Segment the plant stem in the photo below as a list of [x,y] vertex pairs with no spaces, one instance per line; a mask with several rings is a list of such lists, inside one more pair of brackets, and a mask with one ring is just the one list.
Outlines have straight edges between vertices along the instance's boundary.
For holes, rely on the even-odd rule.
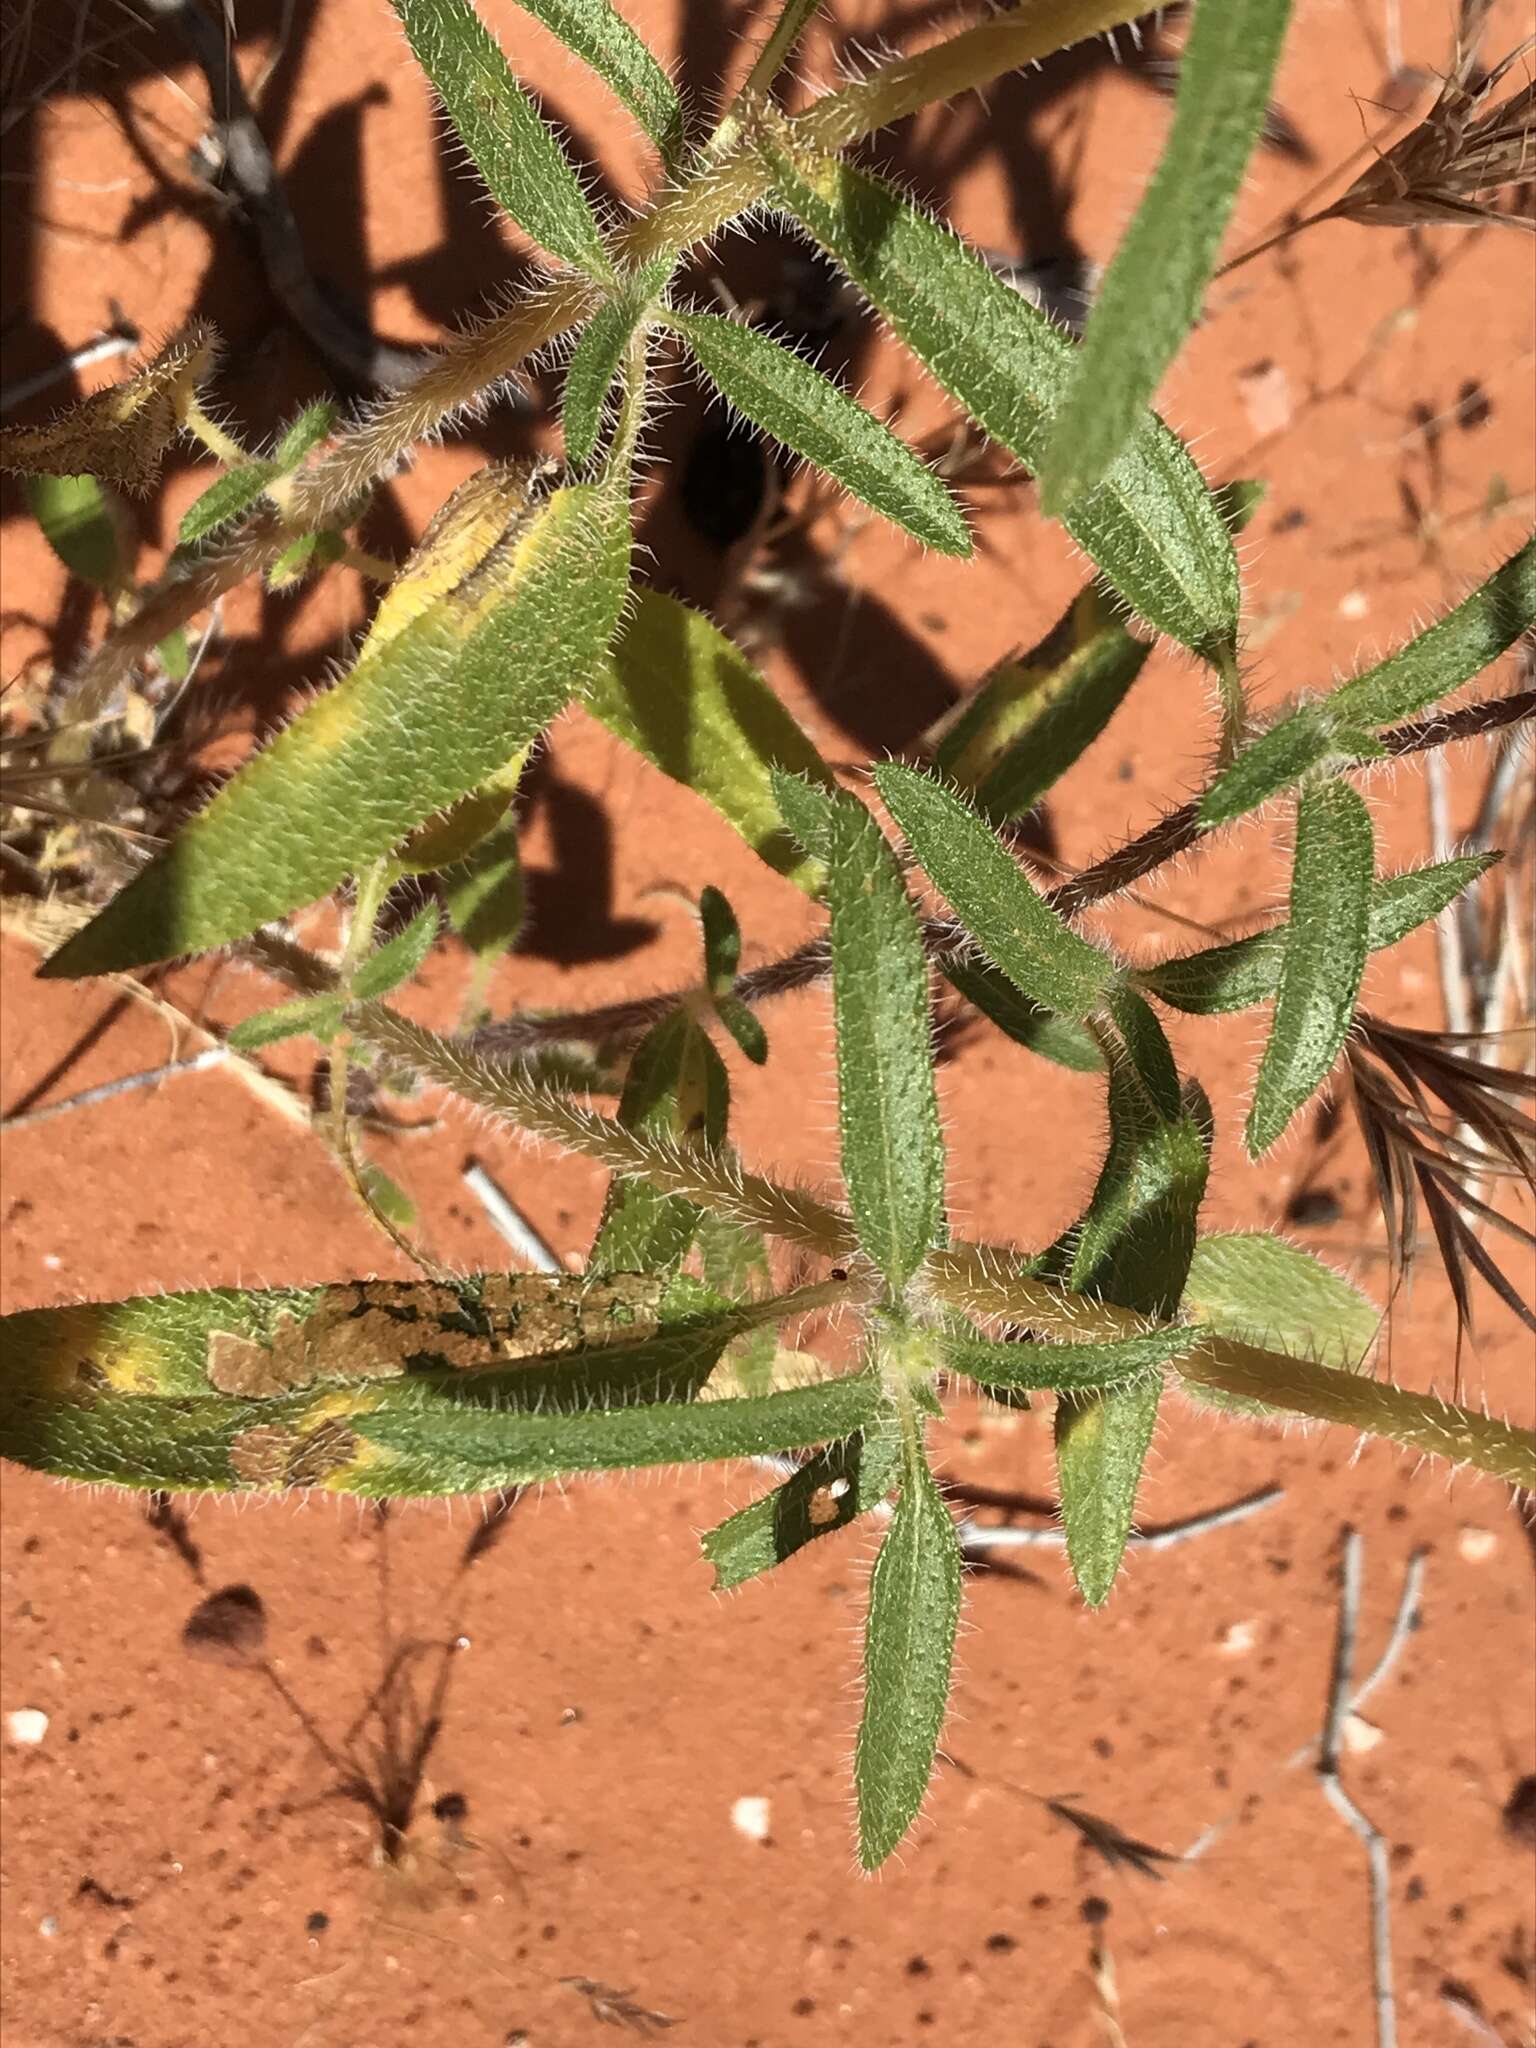
[[738,145],[754,102],[766,96],[774,80],[787,61],[796,43],[822,0],[783,0],[781,11],[764,46],[735,97],[718,124],[708,146],[710,153],[719,156]]
[[[357,877],[353,914],[338,969],[338,989],[349,996],[354,977],[371,949],[375,926],[389,883],[390,862],[381,858]],[[350,1064],[351,1033],[344,1027],[331,1041],[329,1052],[329,1100],[326,1124],[330,1143],[360,1195],[361,1188],[352,1157],[347,1121],[347,1099]]]
[[188,401],[182,424],[220,461],[231,467],[238,467],[250,461],[250,457],[240,444],[209,418],[194,397]]

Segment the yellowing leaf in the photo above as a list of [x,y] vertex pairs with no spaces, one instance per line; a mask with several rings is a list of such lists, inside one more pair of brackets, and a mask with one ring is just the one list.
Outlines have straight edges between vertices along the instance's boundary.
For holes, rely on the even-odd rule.
[[32,475],[89,475],[132,491],[146,491],[156,479],[164,450],[183,427],[197,385],[211,364],[215,338],[211,328],[196,323],[174,340],[142,371],[122,382],[90,396],[43,426],[0,429],[0,468]]

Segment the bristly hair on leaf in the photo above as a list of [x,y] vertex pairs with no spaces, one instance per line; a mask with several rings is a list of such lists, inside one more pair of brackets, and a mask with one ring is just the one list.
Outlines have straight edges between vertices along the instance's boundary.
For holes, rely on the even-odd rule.
[[1479,1222],[1498,1230],[1528,1249],[1536,1249],[1536,1234],[1483,1199],[1479,1184],[1519,1182],[1536,1194],[1536,1119],[1520,1104],[1536,1105],[1536,1075],[1480,1059],[1465,1035],[1408,1029],[1361,1011],[1346,1049],[1354,1108],[1366,1145],[1385,1226],[1393,1297],[1414,1268],[1419,1248],[1419,1202],[1422,1198],[1455,1299],[1458,1325],[1457,1394],[1460,1390],[1460,1341],[1473,1325],[1469,1272],[1476,1272],[1526,1327],[1536,1332],[1536,1316],[1477,1234]]

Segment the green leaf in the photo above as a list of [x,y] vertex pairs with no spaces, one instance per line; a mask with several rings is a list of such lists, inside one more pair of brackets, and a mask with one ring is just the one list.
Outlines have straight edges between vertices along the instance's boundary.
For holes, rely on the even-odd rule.
[[1072,1072],[1103,1072],[1106,1063],[1097,1039],[1085,1026],[1047,1010],[1020,992],[1010,980],[988,964],[945,953],[939,958],[940,969],[951,985],[1014,1042]]
[[804,775],[774,771],[772,782],[775,799],[792,836],[816,864],[817,889],[812,893],[823,893],[824,871],[830,860],[830,835],[837,793],[837,787],[808,779]]
[[360,966],[352,980],[352,997],[361,1000],[381,997],[414,976],[424,963],[439,934],[439,919],[436,907],[429,907],[413,918],[402,932],[376,949]]
[[1100,286],[1070,384],[1055,420],[1040,479],[1046,510],[1053,513],[1101,483],[1132,435],[1196,318],[1247,163],[1260,132],[1289,16],[1289,0],[1199,0],[1181,62],[1172,131],[1141,204]]
[[[1278,989],[1289,925],[1281,922],[1234,942],[1170,960],[1136,972],[1136,983],[1173,1008],[1194,1015],[1224,1014],[1253,1006],[1273,997]],[[1421,924],[1441,913],[1460,893],[1503,857],[1497,852],[1459,857],[1379,879],[1373,886],[1367,940],[1371,952],[1393,946]]]
[[699,910],[706,985],[716,997],[729,993],[738,974],[741,951],[741,935],[739,923],[728,899],[715,886],[706,884],[699,894]]
[[1129,633],[1115,616],[1110,598],[1096,586],[1085,588],[1050,634],[1026,656],[1005,661],[991,673],[936,748],[935,766],[997,824],[1028,813],[1102,732],[1141,671],[1151,646]]
[[346,1000],[338,994],[306,998],[267,1009],[237,1023],[228,1034],[228,1043],[240,1051],[253,1051],[295,1036],[312,1036],[324,1042],[334,1038],[343,1026]]
[[582,331],[568,365],[563,390],[562,424],[567,464],[581,465],[589,461],[597,445],[604,409],[618,379],[628,346],[644,313],[644,301],[628,294],[611,299],[601,306]]
[[479,19],[470,0],[392,0],[410,42],[492,197],[539,245],[581,269],[608,276],[611,269],[595,217],[560,142],[513,75],[497,43]]
[[326,439],[336,424],[339,415],[337,406],[330,401],[319,401],[303,409],[280,437],[273,458],[278,470],[286,475],[296,469],[310,453]]
[[1142,996],[1132,988],[1121,986],[1110,990],[1107,1006],[1118,1031],[1129,1062],[1156,1113],[1167,1121],[1178,1118],[1181,1108],[1180,1081],[1172,1050],[1160,1021]]
[[175,628],[157,645],[156,654],[168,679],[176,684],[185,680],[190,670],[190,651],[185,628]]
[[409,1230],[416,1224],[418,1217],[417,1205],[393,1177],[371,1161],[360,1161],[358,1167],[358,1179],[368,1201],[390,1223],[400,1230]]
[[1075,1390],[1113,1388],[1143,1378],[1189,1352],[1199,1340],[1199,1332],[1176,1326],[1125,1339],[1098,1343],[1001,1342],[955,1335],[941,1339],[941,1354],[946,1367],[988,1386],[1023,1389]]
[[[932,375],[991,436],[1032,470],[1039,469],[1051,423],[1071,375],[1075,346],[957,238],[876,178],[841,161],[801,154],[792,161],[768,144],[768,158],[780,199],[870,299]],[[1198,469],[1178,439],[1152,414],[1142,414],[1129,444],[1099,486],[1070,506],[1063,523],[1116,589],[1152,625],[1207,657],[1228,657],[1236,643],[1240,590],[1230,534]]]
[[[1183,1312],[1197,1325],[1221,1337],[1348,1371],[1361,1371],[1375,1346],[1382,1322],[1381,1312],[1367,1296],[1307,1251],[1267,1232],[1215,1234],[1197,1241],[1185,1289]],[[1189,1381],[1183,1390],[1202,1403],[1233,1412],[1272,1416],[1278,1412],[1266,1403]]]
[[[1087,1214],[1044,1262],[1064,1271],[1074,1289],[1160,1319],[1175,1315],[1195,1246],[1197,1221],[1208,1175],[1211,1128],[1209,1106],[1194,1083],[1187,1084],[1185,1113],[1174,1123],[1161,1119],[1127,1062],[1111,1066],[1109,1094],[1110,1144]],[[1057,1406],[1055,1428],[1058,1474],[1069,1561],[1085,1602],[1102,1606],[1112,1588],[1132,1525],[1139,1478],[1155,1427],[1161,1389],[1161,1377],[1117,1391],[1063,1395]]]
[[1269,729],[1242,751],[1201,800],[1200,822],[1207,830],[1239,818],[1332,757],[1346,760],[1380,758],[1383,751],[1370,729],[1395,723],[1423,710],[1485,669],[1536,623],[1536,542],[1533,538],[1458,606],[1383,662],[1338,686],[1329,696],[1305,705]]
[[1114,960],[1069,928],[1046,904],[981,818],[932,777],[892,762],[875,769],[876,787],[917,858],[982,952],[1031,1000],[1078,1022],[1099,1010],[1120,972]]
[[900,1440],[888,1429],[860,1433],[823,1449],[772,1492],[726,1519],[703,1536],[700,1547],[715,1571],[715,1591],[726,1591],[766,1572],[819,1539],[839,1531],[887,1497],[896,1486],[900,1467]]
[[171,846],[40,970],[62,977],[108,972],[224,944],[324,894],[345,876],[396,847],[411,829],[483,782],[544,727],[599,669],[624,599],[628,556],[628,503],[586,485],[557,491],[514,524],[472,575],[428,604],[381,644],[370,644],[352,674],[311,704],[194,817]]
[[513,948],[524,923],[525,898],[516,821],[509,821],[488,834],[464,860],[442,873],[443,899],[451,927],[480,960],[497,957]]
[[1278,1140],[1294,1115],[1327,1078],[1352,1023],[1368,951],[1374,851],[1370,814],[1362,798],[1346,781],[1334,780],[1303,792],[1297,807],[1297,835],[1291,882],[1290,909],[1274,1015],[1244,1136],[1250,1156],[1259,1157]]
[[901,1493],[874,1567],[865,1640],[865,1700],[855,1754],[860,1859],[865,1870],[876,1870],[892,1853],[917,1815],[928,1785],[945,1714],[961,1599],[962,1561],[953,1521],[917,1445],[910,1445],[903,1463]]
[[704,370],[741,414],[793,451],[831,475],[856,497],[925,544],[949,555],[969,557],[972,543],[961,510],[943,481],[902,439],[798,355],[751,326],[713,315],[667,312],[665,322],[683,336]]
[[893,851],[869,813],[850,796],[835,799],[828,828],[830,928],[843,1174],[862,1249],[881,1271],[893,1292],[900,1292],[943,1233],[944,1150],[933,1077],[928,968],[919,928]]
[[677,156],[683,140],[683,115],[675,89],[649,47],[607,0],[517,0],[520,5],[543,24],[594,71],[629,110],[668,162]]
[[764,1065],[768,1056],[768,1043],[766,1031],[754,1012],[741,1000],[733,996],[723,996],[716,999],[716,1010],[721,1022],[745,1057],[756,1065]]
[[[699,1024],[681,1007],[653,1027],[633,1053],[619,1107],[619,1120],[626,1128],[669,1140],[679,1146],[718,1152],[724,1143],[729,1107],[729,1080],[719,1054]],[[680,1196],[661,1194],[641,1181],[613,1181],[588,1263],[597,1270],[658,1272],[676,1268],[691,1247],[700,1214],[698,1206]]]
[[24,485],[28,506],[50,547],[72,574],[111,595],[123,587],[130,577],[134,552],[123,508],[107,487],[91,475],[40,475],[25,477]]
[[199,495],[181,519],[177,534],[177,546],[183,548],[194,545],[237,518],[262,496],[268,484],[280,473],[276,463],[258,459],[227,470]]
[[639,589],[610,660],[601,665],[586,705],[589,711],[660,770],[710,803],[765,863],[812,894],[821,887],[821,866],[801,857],[775,794],[773,770],[782,769],[828,788],[836,786],[818,752],[750,662],[706,616],[658,590]]

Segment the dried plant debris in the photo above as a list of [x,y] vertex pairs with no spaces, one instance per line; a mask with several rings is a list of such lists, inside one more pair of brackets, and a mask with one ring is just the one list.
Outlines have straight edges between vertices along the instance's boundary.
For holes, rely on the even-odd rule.
[[1536,1103],[1536,1075],[1487,1062],[1458,1034],[1412,1030],[1362,1011],[1346,1050],[1355,1111],[1365,1142],[1385,1223],[1394,1295],[1412,1271],[1419,1250],[1419,1201],[1423,1202],[1454,1293],[1460,1333],[1472,1327],[1470,1271],[1477,1272],[1526,1327],[1536,1331],[1536,1315],[1476,1233],[1479,1222],[1507,1236],[1528,1250],[1536,1247],[1536,1234],[1483,1199],[1477,1188],[1486,1180],[1536,1191],[1536,1120],[1522,1104]]
[[1111,1821],[1058,1799],[1048,1799],[1043,1802],[1050,1813],[1075,1829],[1084,1841],[1112,1869],[1129,1868],[1154,1881],[1163,1881],[1165,1874],[1157,1865],[1181,1863],[1183,1859],[1179,1854],[1150,1845],[1126,1833]]
[[620,1990],[588,1977],[564,1976],[559,1981],[587,2000],[593,2016],[599,2023],[624,2028],[647,2038],[679,2024],[675,2017],[647,2008],[636,2001],[631,1990]]

